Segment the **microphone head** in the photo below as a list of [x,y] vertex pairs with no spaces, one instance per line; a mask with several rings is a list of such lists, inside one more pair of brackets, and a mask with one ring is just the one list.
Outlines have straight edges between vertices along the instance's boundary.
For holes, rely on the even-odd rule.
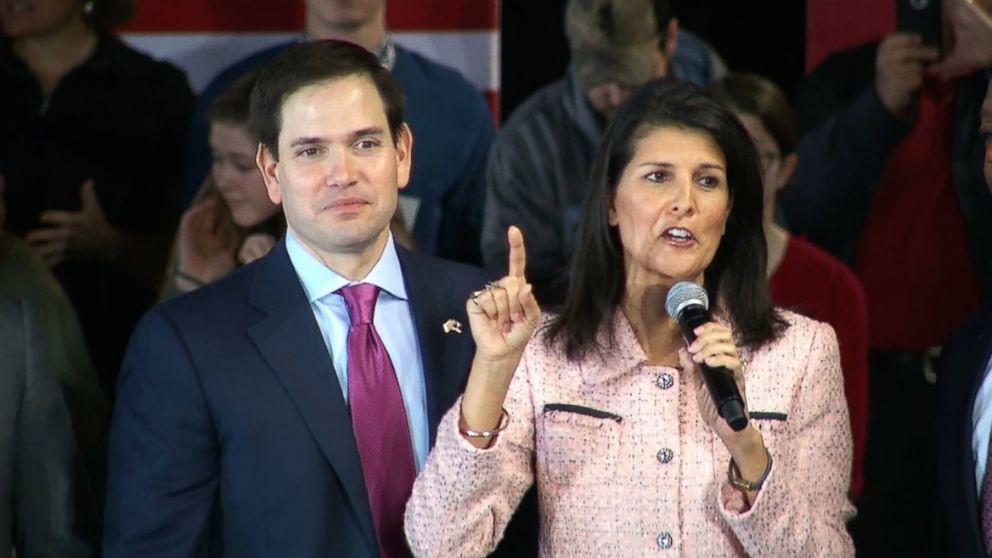
[[671,287],[666,297],[665,307],[668,314],[673,319],[678,320],[679,316],[683,309],[689,306],[701,306],[707,310],[709,303],[707,291],[701,286],[692,282],[686,281],[677,283]]

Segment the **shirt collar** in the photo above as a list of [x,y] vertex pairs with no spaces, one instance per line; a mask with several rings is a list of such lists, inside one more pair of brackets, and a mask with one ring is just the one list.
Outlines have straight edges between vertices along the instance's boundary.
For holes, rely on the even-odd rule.
[[286,248],[292,264],[302,284],[310,302],[314,302],[350,284],[367,283],[374,284],[383,291],[400,300],[407,300],[407,294],[400,264],[391,231],[387,239],[387,242],[376,264],[365,277],[357,281],[351,281],[332,270],[304,247],[289,228],[286,232]]
[[[388,71],[392,71],[396,62],[396,46],[387,33],[384,38],[383,41],[373,52],[377,57],[381,65]],[[300,42],[309,42],[315,39],[309,33],[305,32],[300,37]]]

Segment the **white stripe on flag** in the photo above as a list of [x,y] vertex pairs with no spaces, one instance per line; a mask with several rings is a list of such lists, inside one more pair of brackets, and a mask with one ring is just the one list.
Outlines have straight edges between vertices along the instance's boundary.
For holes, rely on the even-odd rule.
[[[192,88],[199,93],[219,71],[250,53],[300,37],[300,33],[126,33],[121,36],[130,45],[157,58],[167,60],[186,70]],[[479,89],[485,91],[499,91],[499,31],[478,31],[458,32],[446,31],[442,32],[402,32],[390,34],[397,43],[457,70]]]

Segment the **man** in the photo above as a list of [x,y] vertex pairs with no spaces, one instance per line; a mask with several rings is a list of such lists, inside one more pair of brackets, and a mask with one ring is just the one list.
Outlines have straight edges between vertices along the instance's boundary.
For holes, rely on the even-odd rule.
[[[573,61],[564,78],[537,91],[516,110],[498,135],[487,165],[487,203],[482,235],[483,263],[499,275],[506,272],[507,250],[504,232],[510,224],[520,227],[528,241],[529,277],[539,301],[545,305],[561,302],[565,290],[557,288],[570,255],[589,172],[601,133],[610,115],[635,87],[653,78],[666,75],[668,59],[674,54],[678,28],[665,1],[654,2],[665,9],[656,11],[650,0],[569,0],[565,14],[565,28]],[[668,29],[663,38],[658,29]]]
[[[992,304],[987,306],[948,340],[943,349],[941,372],[938,376],[937,459],[940,498],[937,516],[938,527],[935,556],[986,557],[992,550],[992,464],[989,458],[990,436],[992,429]],[[981,131],[985,141],[984,174],[988,187],[992,190],[992,85],[990,82],[981,111]]]
[[71,421],[57,380],[49,368],[46,339],[42,337],[33,307],[21,298],[0,296],[0,377],[0,549],[9,556],[12,547],[17,556],[57,556],[62,557],[93,556],[93,549],[74,533],[76,514],[74,502],[75,472],[75,449]]
[[928,556],[930,538],[908,537],[905,533],[929,533],[933,531],[935,486],[917,480],[934,476],[935,458],[927,441],[934,434],[932,355],[939,345],[992,295],[992,227],[988,226],[992,197],[979,171],[985,146],[976,130],[992,59],[992,29],[987,22],[992,0],[945,0],[942,4],[945,29],[942,60],[935,45],[925,45],[917,34],[893,33],[878,43],[857,47],[830,57],[800,87],[798,109],[800,130],[798,182],[786,194],[786,212],[790,223],[803,235],[851,264],[865,288],[869,316],[870,376],[869,428],[865,470],[866,482],[853,530],[858,551],[873,556]]
[[[418,139],[418,155],[413,167],[410,183],[401,198],[415,239],[421,250],[442,257],[475,264],[480,263],[479,240],[485,198],[483,176],[485,163],[494,134],[492,117],[480,93],[457,72],[393,43],[387,33],[385,18],[386,0],[306,0],[304,40],[337,39],[355,43],[376,54],[382,63],[397,79],[406,94],[408,124]],[[213,100],[237,78],[265,63],[288,45],[283,44],[251,55],[224,70],[206,88],[200,98],[190,137],[183,202],[188,203],[208,173],[210,165],[207,115]]]
[[272,202],[283,204],[288,233],[266,256],[207,286],[157,307],[143,319],[133,338],[121,377],[119,396],[111,430],[110,471],[105,538],[105,556],[198,556],[217,544],[227,556],[404,556],[401,516],[416,471],[422,467],[439,419],[461,392],[474,350],[465,313],[465,300],[486,278],[473,268],[406,251],[395,244],[388,228],[399,192],[410,180],[413,137],[403,118],[400,87],[372,53],[349,42],[307,42],[284,49],[262,70],[252,95],[252,124],[261,143],[256,160]]

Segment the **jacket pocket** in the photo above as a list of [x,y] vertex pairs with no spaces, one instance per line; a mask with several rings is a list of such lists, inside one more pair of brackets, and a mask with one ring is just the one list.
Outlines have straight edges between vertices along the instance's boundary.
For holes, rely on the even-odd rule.
[[538,424],[537,441],[537,466],[550,483],[561,485],[593,485],[611,482],[615,474],[621,434],[622,418],[615,414],[587,407],[568,404],[549,404],[544,407]]

